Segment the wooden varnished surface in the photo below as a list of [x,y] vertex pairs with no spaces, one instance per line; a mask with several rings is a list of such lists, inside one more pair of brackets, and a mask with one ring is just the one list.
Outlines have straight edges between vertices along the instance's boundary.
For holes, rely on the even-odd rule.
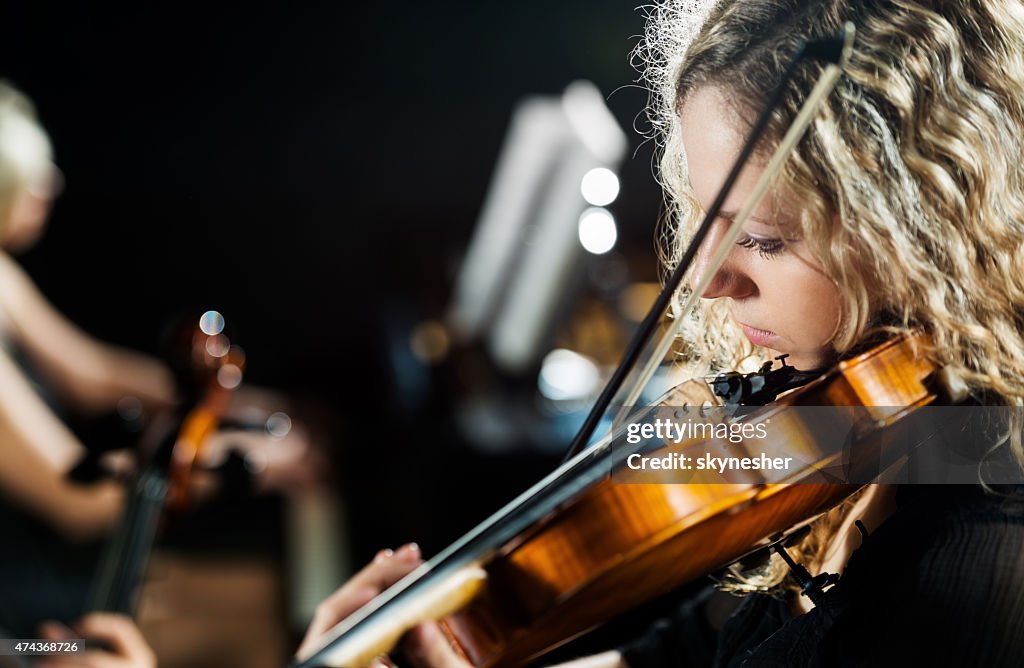
[[[718,569],[826,511],[854,491],[858,485],[824,483],[825,478],[813,466],[782,484],[738,480],[729,484],[622,484],[608,479],[590,489],[536,527],[529,536],[505,548],[488,566],[487,592],[446,622],[446,629],[475,665],[516,665],[677,586]],[[773,446],[800,454],[803,461],[819,465],[833,463],[837,455],[819,449],[820,428],[801,423],[799,411],[787,410],[793,406],[847,406],[850,423],[884,425],[935,399],[927,385],[934,368],[920,355],[920,341],[900,338],[839,366],[824,378],[785,398],[772,408],[780,441]]]

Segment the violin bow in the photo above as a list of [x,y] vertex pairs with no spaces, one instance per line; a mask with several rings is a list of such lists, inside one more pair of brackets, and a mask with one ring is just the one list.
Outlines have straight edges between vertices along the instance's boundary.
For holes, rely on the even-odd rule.
[[[665,311],[745,163],[753,153],[772,112],[781,99],[784,87],[803,58],[819,58],[828,64],[755,188],[755,196],[736,216],[705,275],[685,303],[690,309],[707,285],[708,276],[713,276],[738,236],[743,225],[840,76],[851,51],[854,34],[853,25],[848,23],[837,36],[805,44],[793,59],[762,112],[724,184],[688,248],[630,344],[625,355],[572,444],[565,463],[431,559],[325,633],[315,646],[292,660],[289,668],[311,668],[321,666],[359,667],[394,644],[405,630],[419,620],[437,616],[425,612],[427,605],[411,597],[416,594],[429,601],[446,600],[445,607],[458,608],[450,599],[463,601],[477,590],[480,565],[495,549],[604,476],[604,470],[593,463],[584,450],[600,420],[656,330],[660,314]],[[678,329],[675,325],[658,344],[664,358]],[[655,355],[642,372],[650,378],[660,358]],[[400,606],[395,615],[399,621],[385,619],[384,611],[394,604]],[[645,379],[630,390],[633,402],[646,383]]]
[[[697,285],[688,293],[679,312],[680,316],[691,311],[727,257],[749,217],[760,202],[826,98],[836,85],[851,54],[855,31],[852,23],[847,22],[842,31],[832,38],[805,43],[790,63],[757,119],[723,185],[677,265],[632,339],[622,359],[571,444],[563,461],[567,461],[583,450],[591,440],[603,416],[621,389],[628,375],[634,368],[648,342],[654,337],[662,315],[666,311],[739,176],[757,147],[770,119],[798,65],[809,57],[827,62],[825,68],[793,123],[776,149],[755,187],[753,195],[730,223],[706,271],[698,279]],[[656,345],[652,354],[626,395],[616,421],[623,419],[668,353],[681,327],[682,316],[673,319]]]

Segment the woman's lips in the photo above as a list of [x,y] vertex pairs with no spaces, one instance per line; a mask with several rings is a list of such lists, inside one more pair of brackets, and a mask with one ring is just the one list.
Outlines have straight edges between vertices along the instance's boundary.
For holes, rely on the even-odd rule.
[[741,327],[745,335],[753,344],[764,347],[773,348],[773,344],[779,339],[778,335],[771,331],[752,327],[741,323]]

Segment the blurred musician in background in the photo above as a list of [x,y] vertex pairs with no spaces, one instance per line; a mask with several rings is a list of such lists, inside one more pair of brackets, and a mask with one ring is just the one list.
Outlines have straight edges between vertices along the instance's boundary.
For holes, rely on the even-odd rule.
[[33,388],[35,380],[23,374],[17,359],[27,357],[46,383],[70,408],[89,413],[112,411],[124,397],[135,397],[150,409],[168,406],[174,402],[174,386],[170,371],[154,359],[126,350],[100,343],[81,332],[50,305],[9,254],[22,251],[34,244],[43,232],[53,198],[60,192],[63,177],[53,162],[50,141],[36,119],[29,99],[7,84],[0,81],[0,426],[5,457],[0,458],[0,483],[8,500],[26,508],[70,539],[87,539],[102,534],[113,522],[118,511],[121,492],[117,483],[105,482],[87,486],[68,483],[66,475],[86,451],[69,430],[58,420]]
[[[108,479],[79,484],[67,476],[86,454],[86,449],[35,389],[40,380],[71,408],[92,413],[114,410],[118,401],[132,396],[152,410],[174,403],[174,385],[170,371],[153,359],[95,341],[76,328],[48,303],[8,253],[27,249],[42,235],[53,198],[60,192],[62,176],[53,163],[49,139],[37,121],[28,98],[4,82],[0,87],[0,369],[0,492],[9,548],[3,551],[0,579],[8,580],[0,606],[0,624],[12,631],[28,631],[19,622],[33,618],[32,600],[46,606],[63,600],[55,609],[70,611],[74,603],[57,571],[92,562],[88,547],[71,548],[78,558],[57,566],[55,553],[63,543],[91,543],[105,534],[116,522],[125,494],[121,483]],[[27,359],[40,378],[28,376],[21,358]]]
[[[5,549],[0,552],[0,628],[23,637],[33,636],[35,623],[46,618],[69,619],[78,614],[98,553],[97,541],[115,525],[125,498],[124,484],[108,476],[78,481],[68,476],[87,456],[87,449],[57,415],[65,409],[87,417],[112,413],[127,404],[134,413],[149,417],[176,404],[176,386],[171,370],[155,358],[93,339],[56,311],[10,254],[29,249],[43,234],[53,200],[61,191],[63,176],[54,163],[50,141],[26,95],[0,80],[0,522],[5,528]],[[290,428],[285,438],[270,438],[260,430],[237,430],[216,435],[207,451],[212,462],[223,461],[228,449],[237,449],[271,463],[260,472],[259,485],[278,489],[301,486],[312,478],[303,428]],[[272,413],[281,399],[268,391],[253,390],[235,399],[232,411],[239,423]],[[111,460],[130,470],[130,457]],[[103,627],[105,617],[90,623]],[[207,487],[218,483],[207,476]]]
[[[24,355],[61,400],[74,409],[91,415],[113,410],[128,395],[152,411],[174,404],[174,384],[170,371],[157,361],[131,351],[95,341],[58,314],[9,254],[30,248],[42,235],[53,199],[60,193],[62,175],[53,163],[49,139],[37,120],[29,98],[0,80],[0,491],[5,547],[0,558],[0,624],[5,634],[36,635],[35,629],[26,626],[45,614],[74,613],[77,596],[66,591],[74,578],[63,578],[56,570],[86,566],[77,576],[88,578],[92,551],[60,543],[91,543],[113,528],[126,494],[122,485],[108,478],[92,483],[76,483],[67,475],[86,454],[85,448],[38,394],[34,378],[26,375],[18,361]],[[132,632],[104,616],[82,620],[92,636],[109,639],[114,647],[135,648]],[[59,559],[55,553],[68,551],[84,559]],[[52,628],[40,630],[55,639],[62,634]],[[147,665],[137,660],[132,666]]]

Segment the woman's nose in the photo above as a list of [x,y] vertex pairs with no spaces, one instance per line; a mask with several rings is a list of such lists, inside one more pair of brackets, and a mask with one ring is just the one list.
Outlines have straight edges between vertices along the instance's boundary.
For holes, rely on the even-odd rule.
[[[741,298],[751,295],[756,289],[756,285],[744,269],[742,259],[736,255],[744,250],[737,247],[730,250],[723,263],[711,277],[700,296],[707,299],[723,297]],[[693,270],[690,276],[690,286],[692,290],[697,290],[704,276],[711,268],[713,256],[728,228],[724,221],[717,221],[711,228],[696,256]]]

